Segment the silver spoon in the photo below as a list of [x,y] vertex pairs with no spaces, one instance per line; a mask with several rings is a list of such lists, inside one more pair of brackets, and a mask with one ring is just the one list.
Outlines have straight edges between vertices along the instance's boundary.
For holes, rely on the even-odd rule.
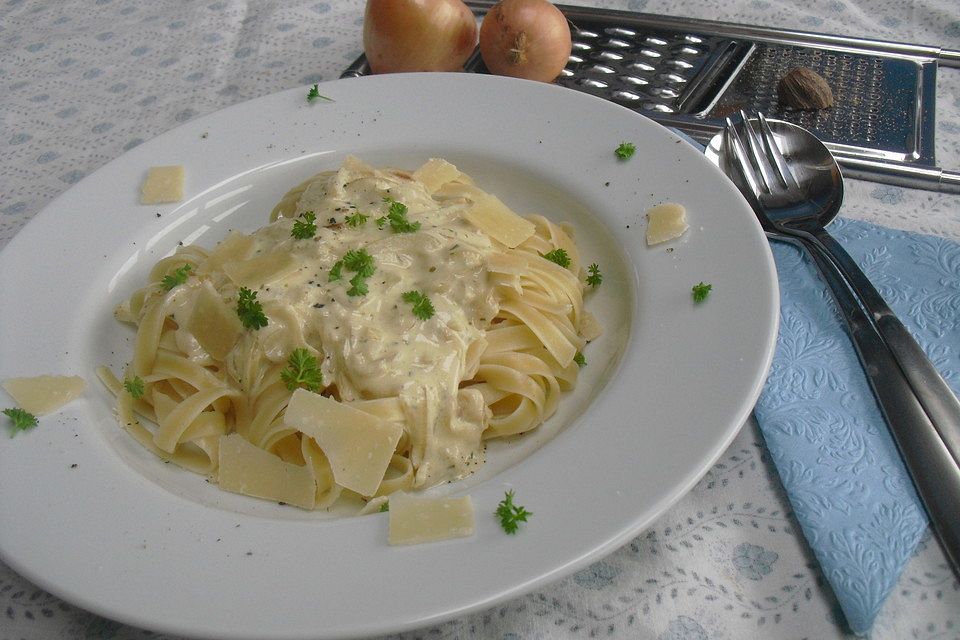
[[[756,182],[765,180],[762,176],[744,176],[720,133],[712,139],[704,154],[724,170],[751,201],[768,236],[804,246],[831,287],[881,407],[909,467],[953,566],[960,572],[960,530],[955,517],[960,502],[960,403],[909,333],[847,252],[823,227],[835,218],[842,200],[843,186],[839,168],[831,153],[815,136],[799,126],[779,121],[767,121],[772,142],[784,152],[788,172],[793,174],[800,188],[763,193],[763,198],[753,197],[758,191]],[[768,149],[761,164],[770,164],[766,155],[778,160],[776,149]]]
[[[873,324],[903,371],[915,393],[956,461],[960,464],[960,403],[921,348],[853,259],[825,228],[838,214],[843,198],[843,184],[839,166],[831,153],[818,138],[802,127],[783,121],[767,120],[790,169],[806,196],[806,203],[760,217],[768,234],[776,234],[815,247],[826,255],[841,273],[869,315]],[[742,180],[722,146],[722,133],[713,137],[704,153],[739,184]]]

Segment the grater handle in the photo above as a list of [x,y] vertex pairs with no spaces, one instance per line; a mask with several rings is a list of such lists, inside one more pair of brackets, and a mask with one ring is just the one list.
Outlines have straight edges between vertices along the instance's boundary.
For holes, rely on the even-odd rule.
[[960,50],[941,49],[938,56],[938,66],[945,67],[960,68]]
[[926,167],[887,163],[867,159],[846,156],[832,148],[841,167],[844,177],[867,180],[909,188],[923,189],[953,194],[960,194],[960,172],[945,170],[935,167]]

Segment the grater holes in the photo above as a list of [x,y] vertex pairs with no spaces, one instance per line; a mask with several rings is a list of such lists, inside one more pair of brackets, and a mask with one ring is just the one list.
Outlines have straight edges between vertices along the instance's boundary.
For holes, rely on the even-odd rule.
[[612,93],[613,100],[623,103],[635,103],[642,100],[641,96],[633,92],[622,90],[617,90]]
[[636,61],[625,65],[626,68],[638,71],[652,73],[657,69],[648,63]]
[[615,70],[607,65],[595,64],[586,69],[586,73],[607,74],[614,74]]
[[644,110],[660,112],[661,113],[672,113],[676,111],[667,105],[661,103],[653,102],[645,102],[642,106]]
[[606,51],[600,51],[595,57],[600,60],[612,62],[618,62],[624,59],[626,57],[624,55],[616,52]]
[[583,87],[594,89],[604,89],[608,87],[608,83],[592,78],[579,78],[576,80],[576,84]]

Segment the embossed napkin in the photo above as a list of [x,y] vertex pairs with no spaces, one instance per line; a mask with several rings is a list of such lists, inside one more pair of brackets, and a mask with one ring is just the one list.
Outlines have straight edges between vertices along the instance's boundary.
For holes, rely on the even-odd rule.
[[[833,300],[810,260],[791,244],[771,242],[781,285],[781,327],[771,373],[754,412],[800,525],[838,599],[853,633],[867,633],[929,522],[870,389]],[[946,239],[893,230],[863,222],[838,219],[829,228],[859,264],[930,357],[955,392],[960,392],[960,245]]]

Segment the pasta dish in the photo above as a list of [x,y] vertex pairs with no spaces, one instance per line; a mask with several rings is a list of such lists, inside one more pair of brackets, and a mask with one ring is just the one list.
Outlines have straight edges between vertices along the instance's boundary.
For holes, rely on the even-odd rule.
[[367,500],[463,478],[484,463],[485,441],[534,430],[555,412],[561,394],[575,386],[584,344],[599,335],[598,324],[582,305],[588,286],[571,228],[538,215],[520,216],[445,160],[432,159],[413,172],[375,168],[349,157],[338,170],[320,173],[288,192],[273,210],[269,224],[249,234],[233,231],[213,249],[185,245],[153,266],[146,284],[116,308],[116,318],[136,326],[134,353],[122,379],[101,367],[100,376],[117,398],[120,422],[137,441],[160,457],[215,480],[222,489],[311,509],[327,508],[339,500]]

